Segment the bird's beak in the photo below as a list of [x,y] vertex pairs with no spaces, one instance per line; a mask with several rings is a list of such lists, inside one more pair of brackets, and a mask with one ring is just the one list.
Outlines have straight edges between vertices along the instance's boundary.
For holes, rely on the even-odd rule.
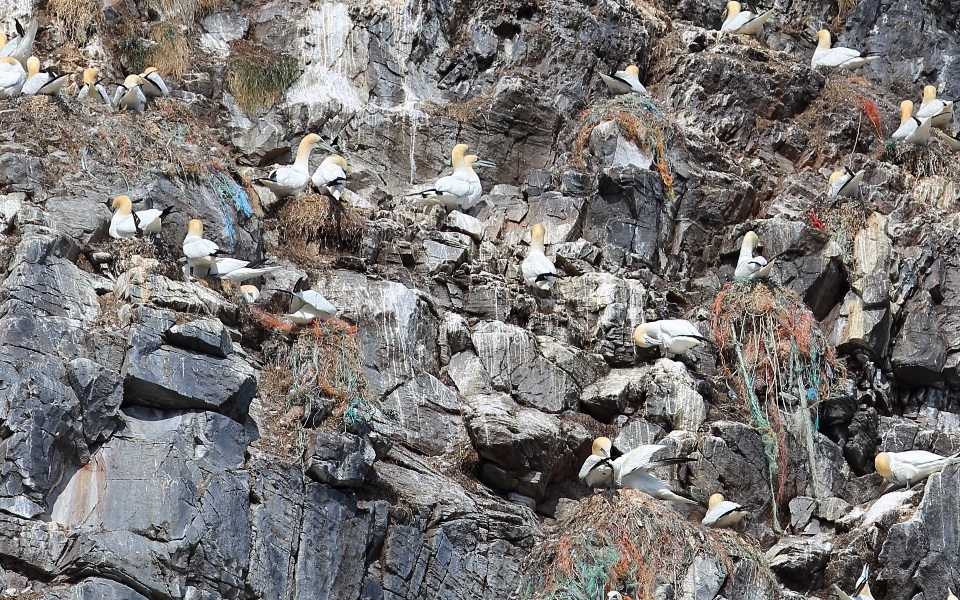
[[331,145],[325,141],[321,139],[318,145],[323,150],[330,153],[335,154],[337,153],[337,150]]
[[479,159],[473,164],[476,166],[490,168],[495,168],[497,164],[485,160]]

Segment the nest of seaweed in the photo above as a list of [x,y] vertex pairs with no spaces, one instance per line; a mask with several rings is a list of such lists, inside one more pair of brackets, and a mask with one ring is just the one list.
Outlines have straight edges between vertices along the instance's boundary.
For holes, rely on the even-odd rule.
[[765,566],[759,549],[745,542],[733,532],[722,530],[707,530],[695,523],[684,519],[669,505],[637,491],[627,489],[611,493],[597,494],[584,499],[559,522],[559,534],[548,539],[528,557],[519,594],[521,600],[592,600],[605,599],[607,591],[619,591],[633,598],[653,598],[657,587],[665,584],[681,590],[690,570],[698,569],[698,560],[714,560],[730,581],[735,570],[738,578],[758,584],[765,579],[768,589],[776,586],[775,578]]

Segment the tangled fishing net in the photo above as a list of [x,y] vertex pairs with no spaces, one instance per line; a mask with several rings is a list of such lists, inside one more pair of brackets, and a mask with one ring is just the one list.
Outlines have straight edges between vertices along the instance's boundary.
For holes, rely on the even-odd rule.
[[617,492],[598,494],[585,499],[557,523],[560,534],[548,538],[528,558],[519,594],[520,600],[605,600],[607,591],[618,591],[634,599],[652,598],[658,586],[671,584],[676,591],[695,586],[702,560],[714,561],[721,572],[726,574],[725,589],[733,579],[752,582],[752,587],[770,589],[777,585],[774,576],[765,568],[759,550],[747,544],[733,532],[722,530],[708,530],[691,521],[686,520],[668,504],[637,491],[626,489]]
[[752,425],[762,436],[769,467],[771,497],[773,501],[774,528],[779,529],[778,511],[787,481],[787,432],[783,418],[788,407],[798,407],[801,411],[801,434],[805,439],[811,474],[816,470],[813,448],[813,431],[817,425],[817,408],[843,381],[844,371],[815,318],[796,293],[786,288],[774,288],[755,282],[727,284],[720,292],[712,305],[711,327],[718,346],[718,354],[732,396],[741,400],[749,413]]

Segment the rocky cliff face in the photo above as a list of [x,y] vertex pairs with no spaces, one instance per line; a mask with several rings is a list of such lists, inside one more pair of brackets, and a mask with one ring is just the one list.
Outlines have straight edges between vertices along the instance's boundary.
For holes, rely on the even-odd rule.
[[[834,582],[849,591],[865,563],[877,599],[933,600],[960,586],[960,467],[952,465],[911,489],[886,493],[872,461],[877,452],[919,449],[949,454],[960,447],[960,254],[955,240],[960,164],[943,143],[913,149],[889,144],[900,100],[933,83],[945,99],[960,96],[958,13],[952,3],[784,1],[761,39],[716,35],[722,8],[695,1],[295,2],[68,3],[3,5],[6,18],[38,16],[44,26],[34,53],[68,71],[94,63],[109,79],[156,62],[175,91],[140,114],[117,114],[65,97],[0,100],[0,459],[0,595],[48,599],[601,598],[611,589],[642,598],[824,598]],[[698,525],[703,511],[627,492],[591,494],[575,477],[599,433],[623,450],[654,441],[695,460],[671,473],[674,484],[702,502],[719,490],[751,511],[743,532],[714,532]],[[312,196],[281,201],[253,182],[309,131],[333,140],[352,166],[343,204]],[[256,308],[215,279],[186,281],[177,262],[188,219],[202,218],[209,238],[234,257],[269,259],[283,268],[266,276]],[[498,167],[481,171],[486,201],[466,214],[414,205],[405,191],[442,173],[458,141]],[[714,340],[680,359],[633,346],[634,327],[659,318],[689,318]],[[108,200],[122,192],[143,207],[175,207],[156,239],[110,240]],[[303,275],[340,310],[340,322],[294,331],[277,318],[295,281]],[[854,73],[811,71],[814,29],[831,26],[842,44],[885,55]],[[533,222],[546,226],[548,252],[564,275],[549,293],[532,293],[518,274]],[[769,284],[730,284],[742,233],[754,229],[777,266]],[[636,63],[652,97],[610,97],[598,76]],[[863,201],[825,199],[829,173],[843,167],[866,170]]]

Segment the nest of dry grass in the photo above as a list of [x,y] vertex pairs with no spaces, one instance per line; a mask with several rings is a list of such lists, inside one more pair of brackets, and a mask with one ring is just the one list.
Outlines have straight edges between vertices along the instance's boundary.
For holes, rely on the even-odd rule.
[[366,231],[368,220],[362,211],[333,198],[316,194],[302,194],[286,201],[278,213],[279,228],[284,244],[305,252],[309,246],[314,245],[320,248],[342,252],[357,252],[360,248]]
[[102,2],[95,0],[50,0],[47,4],[47,10],[52,22],[59,30],[65,40],[79,47],[85,46],[101,22]]
[[842,198],[828,198],[824,195],[820,199],[817,205],[809,214],[812,226],[818,229],[828,232],[841,249],[841,261],[849,267],[852,263],[854,242],[857,236],[865,227],[869,213],[864,202]]
[[240,106],[247,114],[256,115],[269,110],[279,102],[286,91],[300,75],[300,65],[294,57],[276,52],[263,45],[243,40],[231,43],[231,52],[225,76],[227,88]]
[[768,588],[776,586],[775,577],[764,565],[759,549],[747,545],[733,532],[718,530],[709,532],[695,523],[686,520],[666,504],[635,490],[620,490],[616,492],[593,495],[582,500],[577,508],[560,520],[558,530],[563,532],[546,540],[528,558],[519,594],[521,600],[604,600],[607,591],[619,591],[634,598],[652,598],[658,585],[671,584],[680,591],[687,571],[697,558],[719,558],[729,576],[740,561],[752,563],[754,581],[766,580]]
[[[711,328],[717,343],[721,367],[732,393],[743,403],[751,423],[761,434],[768,460],[775,529],[780,527],[777,516],[787,482],[787,433],[783,417],[786,407],[798,407],[815,419],[818,405],[839,389],[846,373],[813,315],[796,293],[786,288],[772,288],[761,282],[727,283],[714,300],[711,313]],[[807,418],[805,436],[811,470],[815,470],[812,435],[813,427]]]
[[593,130],[604,121],[612,121],[616,123],[622,135],[637,146],[644,152],[653,156],[655,167],[659,172],[670,197],[673,198],[672,184],[674,180],[671,173],[666,150],[667,145],[680,136],[680,131],[676,124],[657,108],[649,97],[642,97],[636,94],[624,94],[598,103],[582,113],[574,142],[574,160],[578,167],[586,166],[585,155]]

